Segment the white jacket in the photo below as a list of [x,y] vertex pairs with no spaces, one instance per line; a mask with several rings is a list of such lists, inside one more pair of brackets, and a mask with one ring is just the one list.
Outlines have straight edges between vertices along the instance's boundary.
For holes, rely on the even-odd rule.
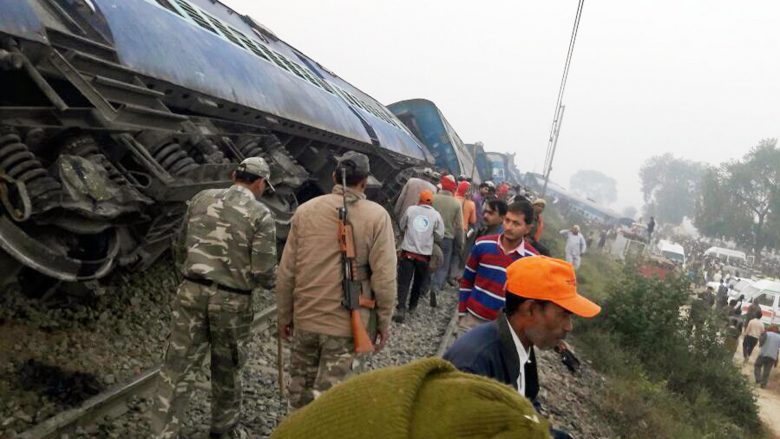
[[579,256],[585,253],[587,249],[586,241],[581,231],[577,234],[572,233],[569,229],[564,229],[559,233],[566,236],[565,253],[568,255]]

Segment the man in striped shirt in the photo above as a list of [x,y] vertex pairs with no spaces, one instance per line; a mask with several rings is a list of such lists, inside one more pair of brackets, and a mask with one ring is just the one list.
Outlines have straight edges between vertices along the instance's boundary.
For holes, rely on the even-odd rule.
[[503,232],[498,235],[489,235],[479,238],[472,249],[461,280],[458,310],[460,315],[459,322],[460,329],[464,332],[484,322],[495,320],[499,312],[504,306],[505,298],[504,285],[506,281],[506,268],[513,262],[523,257],[539,254],[524,238],[528,234],[534,218],[532,205],[526,199],[509,204],[503,223]]

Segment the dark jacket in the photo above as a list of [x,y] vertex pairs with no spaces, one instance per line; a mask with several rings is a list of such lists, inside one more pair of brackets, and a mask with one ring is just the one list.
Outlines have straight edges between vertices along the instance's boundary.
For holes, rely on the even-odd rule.
[[[519,376],[519,359],[506,318],[501,312],[496,320],[480,325],[461,336],[445,354],[444,359],[450,361],[459,370],[492,378],[509,385],[517,390],[517,380]],[[539,388],[535,354],[532,346],[530,353],[530,361],[524,366],[525,382],[525,396],[537,406],[536,398]]]

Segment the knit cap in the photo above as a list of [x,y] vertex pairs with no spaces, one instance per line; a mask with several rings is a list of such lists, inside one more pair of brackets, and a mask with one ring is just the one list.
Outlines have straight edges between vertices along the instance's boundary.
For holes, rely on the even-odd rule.
[[460,181],[458,184],[456,195],[461,196],[465,196],[466,193],[469,189],[471,185],[468,181]]
[[448,174],[441,177],[440,182],[442,189],[451,192],[455,192],[457,188],[457,183],[454,177]]
[[457,371],[450,363],[438,358],[427,358],[401,366],[381,369],[354,377],[332,388],[307,406],[291,414],[272,434],[271,439],[300,439],[323,438],[356,439],[449,439],[454,438],[537,439],[550,438],[548,422],[537,414],[529,401],[509,386],[487,378]]
[[433,198],[434,196],[432,191],[428,190],[424,190],[420,192],[419,198],[419,202],[421,203],[428,204],[432,204]]

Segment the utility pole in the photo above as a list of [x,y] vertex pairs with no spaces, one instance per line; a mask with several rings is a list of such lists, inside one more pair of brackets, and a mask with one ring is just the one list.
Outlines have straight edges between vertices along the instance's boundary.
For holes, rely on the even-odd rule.
[[584,4],[584,0],[579,0],[572,31],[560,86],[556,102],[556,108],[554,112],[553,123],[551,128],[545,160],[544,179],[544,183],[541,197],[545,196],[553,163],[564,112],[563,97],[570,69],[575,44],[582,12]]
[[554,122],[554,129],[549,141],[553,145],[548,145],[548,149],[551,151],[548,163],[544,175],[544,183],[541,195],[542,199],[545,197],[554,158],[557,146],[560,130],[562,123],[565,110],[565,105],[561,105],[559,108],[559,112],[558,116]]

